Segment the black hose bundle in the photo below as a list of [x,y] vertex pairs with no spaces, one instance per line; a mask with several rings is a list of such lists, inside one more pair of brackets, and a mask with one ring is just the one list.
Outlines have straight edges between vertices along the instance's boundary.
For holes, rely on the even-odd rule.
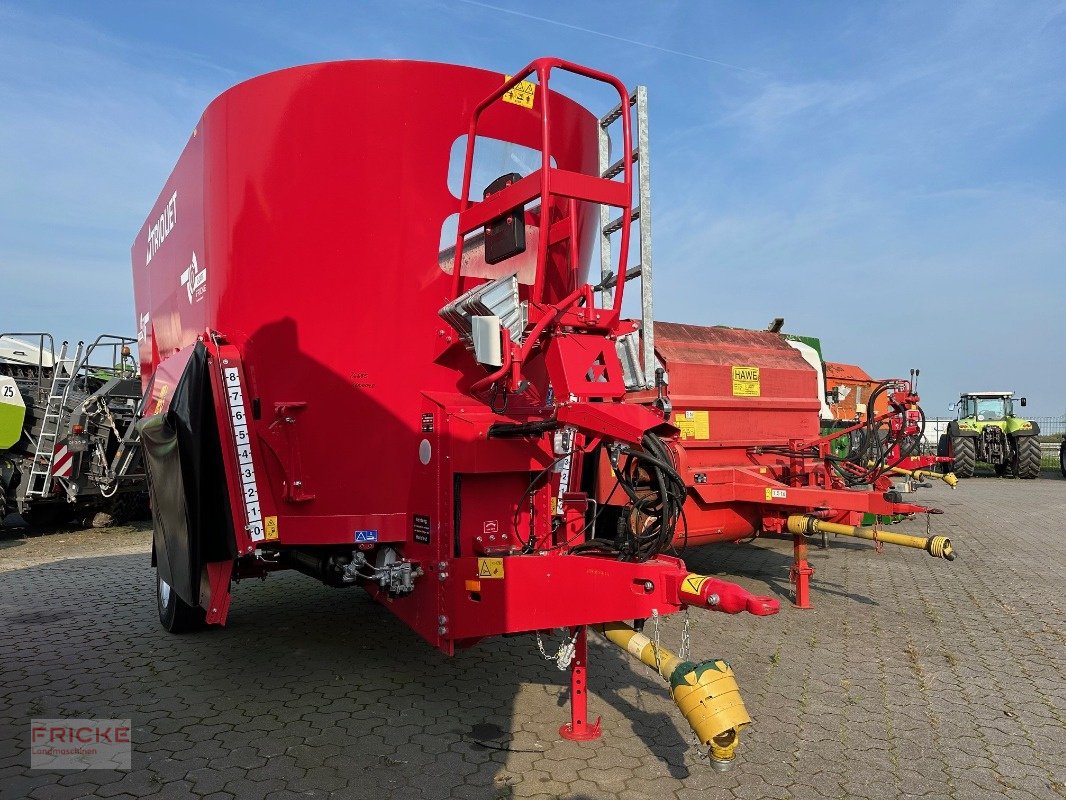
[[612,448],[608,453],[620,486],[630,500],[618,522],[618,531],[615,539],[595,538],[574,547],[571,552],[578,553],[594,551],[613,553],[621,560],[642,562],[672,548],[674,536],[679,522],[683,521],[683,507],[687,493],[687,487],[674,465],[664,442],[655,433],[644,434],[641,450],[625,446]]
[[[882,394],[896,388],[896,381],[886,381],[877,385],[867,401],[867,424],[852,433],[852,445],[848,454],[843,458],[829,456],[834,462],[847,462],[850,469],[838,471],[849,485],[870,484],[887,470],[897,465],[914,453],[924,435],[925,423],[925,413],[918,407],[920,424],[918,435],[909,436],[905,433],[908,423],[906,407],[900,406],[893,409],[894,415],[878,421],[875,417],[876,402]],[[895,431],[892,427],[892,420],[897,417],[900,421]],[[899,457],[892,458],[893,449],[899,447]]]

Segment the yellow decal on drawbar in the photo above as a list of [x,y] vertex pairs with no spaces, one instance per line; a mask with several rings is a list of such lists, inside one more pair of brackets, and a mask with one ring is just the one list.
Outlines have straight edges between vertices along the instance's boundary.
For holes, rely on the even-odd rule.
[[504,579],[504,566],[502,558],[478,558],[478,577],[482,579]]
[[688,410],[677,414],[674,420],[680,431],[682,441],[686,439],[709,440],[709,412]]
[[268,516],[264,518],[264,529],[265,539],[269,541],[273,541],[278,539],[278,527],[277,516]]
[[702,586],[710,577],[696,574],[688,574],[682,583],[682,591],[695,595],[699,595]]
[[[534,102],[536,86],[533,82],[527,81],[521,81],[502,95],[502,101],[521,106],[528,109],[532,109]],[[509,75],[504,75],[504,83],[510,81],[513,76]]]
[[760,376],[760,368],[747,366],[732,366],[732,396],[749,397],[761,397]]

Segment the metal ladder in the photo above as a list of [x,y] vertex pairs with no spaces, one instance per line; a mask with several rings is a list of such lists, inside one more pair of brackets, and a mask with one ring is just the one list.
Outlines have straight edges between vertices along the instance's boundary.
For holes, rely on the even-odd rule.
[[72,358],[67,358],[68,342],[63,342],[59,358],[54,363],[53,376],[37,441],[25,496],[30,497],[44,497],[50,492],[52,481],[52,468],[58,439],[70,386],[79,369],[84,346],[83,342],[78,343]]
[[[650,181],[650,158],[648,132],[647,91],[646,86],[637,86],[629,98],[629,107],[635,107],[636,114],[634,119],[636,144],[632,152],[610,163],[610,127],[622,115],[622,105],[618,106],[599,120],[599,167],[601,178],[613,178],[623,171],[626,157],[631,159],[637,171],[637,201],[630,218],[636,223],[639,237],[639,264],[626,270],[623,280],[641,279],[641,332],[619,338],[618,345],[627,389],[634,390],[654,388],[656,363],[654,341],[652,264],[652,231]],[[600,204],[601,304],[607,307],[613,299],[613,289],[619,279],[612,272],[611,235],[622,228],[622,216],[610,220],[610,207]],[[638,353],[638,343],[642,338],[642,353]]]

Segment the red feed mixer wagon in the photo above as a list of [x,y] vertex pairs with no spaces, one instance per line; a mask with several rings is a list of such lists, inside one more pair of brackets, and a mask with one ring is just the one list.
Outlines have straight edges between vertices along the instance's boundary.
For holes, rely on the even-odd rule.
[[[494,635],[566,630],[554,660],[571,675],[571,721],[560,730],[565,738],[596,739],[600,727],[586,716],[587,627],[659,672],[716,767],[731,764],[747,716],[732,670],[720,659],[696,664],[643,636],[641,622],[693,606],[727,613],[775,614],[779,602],[685,568],[674,547],[754,527],[781,531],[792,516],[807,526],[832,524],[875,495],[831,486],[807,455],[791,453],[807,434],[798,405],[779,419],[777,390],[711,425],[727,439],[728,451],[704,450],[687,413],[670,415],[666,388],[627,392],[628,351],[641,325],[621,318],[625,282],[589,285],[589,265],[597,237],[617,241],[612,273],[638,278],[650,314],[650,237],[639,236],[648,271],[626,269],[633,224],[647,198],[646,183],[636,183],[634,159],[646,150],[643,96],[606,74],[549,57],[510,76],[466,67],[406,61],[335,62],[288,69],[251,79],[223,93],[206,109],[132,248],[145,403],[140,429],[150,478],[160,621],[172,633],[226,621],[232,580],[292,568],[337,587],[360,586],[434,646],[449,654]],[[596,85],[618,103],[602,119],[548,85],[561,72]],[[705,519],[692,515],[704,486],[729,484]],[[734,425],[761,431],[756,456]],[[709,391],[697,381],[687,391],[700,398]],[[611,142],[624,157],[610,164]],[[715,410],[686,400],[683,408]]]

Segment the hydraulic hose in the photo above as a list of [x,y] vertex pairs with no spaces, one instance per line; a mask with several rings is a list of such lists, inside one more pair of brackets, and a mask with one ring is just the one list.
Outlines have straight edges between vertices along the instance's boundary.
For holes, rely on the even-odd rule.
[[609,456],[620,486],[629,501],[620,519],[616,539],[595,538],[575,546],[571,552],[606,552],[616,554],[619,560],[642,562],[671,549],[678,524],[684,522],[683,507],[687,494],[687,487],[673,464],[665,444],[656,434],[648,433],[643,437],[641,450],[619,445],[609,451]]

